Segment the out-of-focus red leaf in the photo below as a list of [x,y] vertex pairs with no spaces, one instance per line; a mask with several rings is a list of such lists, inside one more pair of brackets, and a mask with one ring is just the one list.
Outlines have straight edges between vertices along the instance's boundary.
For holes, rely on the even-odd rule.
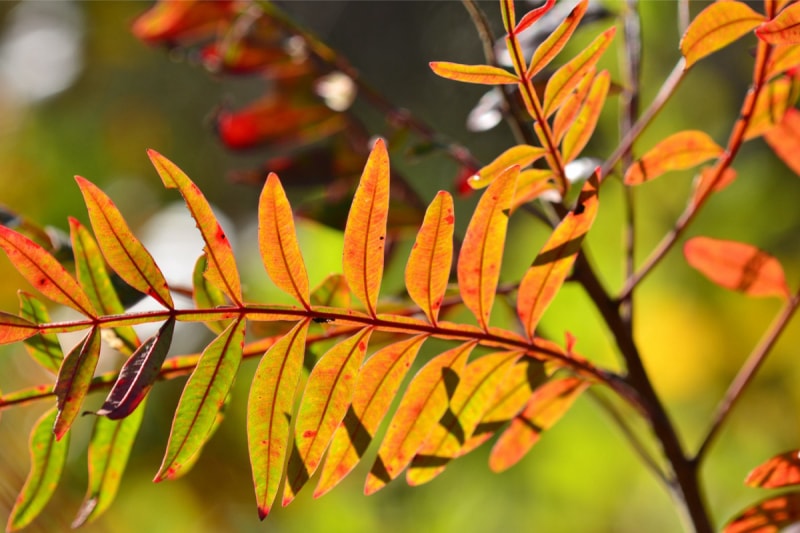
[[558,69],[548,82],[545,89],[544,102],[544,115],[549,116],[558,109],[587,72],[596,65],[602,55],[611,43],[616,31],[616,27],[612,27],[601,34],[580,53],[567,63]]
[[430,360],[417,374],[409,385],[394,415],[379,449],[377,457],[368,475],[365,486],[365,494],[369,495],[379,490],[398,476],[408,464],[447,409],[448,404],[455,391],[468,356],[475,346],[475,342],[469,342],[447,351]]
[[788,44],[796,44],[800,43],[800,4],[795,3],[782,11],[773,19],[763,23],[756,30],[756,35],[762,40],[773,45]]
[[274,44],[245,38],[232,42],[228,40],[222,40],[208,44],[200,52],[200,59],[207,70],[216,73],[223,72],[227,74],[249,74],[265,72],[270,73],[275,65],[279,68],[294,63],[284,48]]
[[60,440],[66,434],[74,420],[80,411],[84,399],[89,389],[100,354],[100,340],[99,328],[93,327],[82,342],[78,343],[67,355],[62,362],[54,389],[57,400],[58,411],[54,426],[54,435]]
[[249,394],[247,410],[247,424],[248,446],[259,515],[261,519],[267,516],[277,494],[284,467],[296,391],[302,367],[309,321],[303,320],[297,324],[265,353],[257,368]]
[[[25,346],[29,354],[39,365],[53,373],[57,374],[63,361],[63,353],[57,335],[50,333],[41,333],[25,339]],[[18,296],[20,303],[20,317],[35,324],[50,323],[50,317],[45,305],[33,296],[23,291],[19,291]],[[0,328],[4,328],[1,315],[0,317]]]
[[208,37],[215,36],[221,21],[229,19],[235,14],[236,4],[233,0],[204,1],[200,0],[159,0],[155,5],[136,19],[132,26],[132,32],[138,38],[149,43],[168,43],[187,42]]
[[787,486],[800,484],[800,450],[793,450],[773,457],[764,463],[752,470],[746,479],[745,484],[752,487],[769,488],[778,488]]
[[571,126],[566,132],[562,144],[562,156],[566,162],[574,160],[581,152],[588,142],[594,132],[598,120],[606,100],[610,86],[610,74],[604,70],[596,75],[578,114]]
[[372,332],[372,328],[365,328],[346,340],[336,345],[323,355],[314,367],[309,376],[300,406],[294,430],[294,446],[288,461],[282,506],[288,505],[317,469],[336,429],[344,419],[354,393],[357,376]]
[[787,110],[779,124],[765,133],[764,138],[775,153],[795,174],[800,175],[800,111],[794,108],[791,108]]
[[[55,302],[70,307],[87,316],[95,316],[95,311],[88,298],[78,283],[54,257],[43,248],[26,237],[0,224],[0,246],[6,253],[10,261],[23,277],[45,296]],[[20,320],[17,325],[23,325],[24,321]]]
[[725,288],[738,291],[751,296],[777,296],[784,299],[790,297],[782,266],[774,257],[751,245],[733,241],[721,240],[704,237],[693,237],[684,244],[684,254],[688,263],[707,277],[711,281]]
[[450,273],[453,251],[454,212],[452,197],[446,192],[440,190],[427,210],[409,257],[405,273],[405,282],[409,296],[424,312],[431,323],[436,324]]
[[426,337],[421,335],[388,346],[373,354],[360,370],[351,405],[341,425],[336,429],[314,496],[318,497],[329,491],[348,475],[360,460],[369,446],[380,424],[396,395],[398,390]]
[[515,27],[513,31],[515,34],[519,34],[531,26],[554,6],[556,0],[547,0],[544,4],[530,11],[523,16]]
[[146,396],[158,377],[172,341],[175,320],[172,316],[162,326],[155,335],[143,343],[128,359],[120,370],[119,375],[102,406],[96,414],[114,420],[124,418],[131,414]]
[[598,208],[598,178],[597,174],[586,182],[574,210],[565,216],[553,232],[520,282],[517,299],[517,311],[524,329],[530,340],[534,339],[536,327],[542,315],[561,287],[570,271],[580,249],[583,239],[593,224]]
[[489,327],[489,319],[499,278],[509,213],[519,171],[519,166],[512,166],[496,178],[483,194],[468,225],[458,260],[457,273],[459,288],[464,304],[476,317],[480,326],[485,330]]
[[564,414],[581,393],[588,387],[589,383],[578,378],[572,377],[552,380],[535,390],[524,410],[512,420],[511,424],[503,433],[493,447],[489,460],[489,467],[495,472],[501,472],[512,466],[522,458],[539,439],[541,433],[553,426]]
[[781,122],[786,112],[793,104],[790,100],[792,96],[792,80],[788,77],[784,76],[775,79],[765,85],[759,93],[752,113],[752,117],[744,134],[745,141],[762,135]]
[[514,74],[501,68],[488,65],[469,65],[447,62],[430,62],[429,65],[433,72],[441,77],[461,82],[488,85],[495,85],[514,84],[519,82],[519,78]]
[[166,188],[177,188],[183,197],[191,215],[194,219],[205,243],[205,252],[208,259],[208,269],[205,274],[209,280],[222,290],[235,304],[241,304],[242,299],[241,286],[238,272],[230,243],[215,216],[208,202],[199,189],[188,177],[185,173],[172,162],[154,150],[148,150],[148,155],[162,180]]
[[6,528],[8,532],[20,530],[30,524],[39,514],[51,499],[60,478],[67,455],[69,443],[69,436],[60,440],[56,440],[52,430],[56,416],[56,409],[52,408],[42,415],[35,424],[30,435],[29,447],[31,463],[31,469],[23,487],[15,502],[10,514]]
[[497,395],[499,386],[506,377],[511,367],[520,356],[522,352],[501,352],[482,357],[470,363],[465,369],[449,403],[449,407],[442,418],[429,434],[425,442],[418,450],[406,474],[407,483],[412,486],[427,483],[444,471],[448,462],[459,456],[463,446],[472,435],[480,420]]
[[671,135],[664,139],[646,153],[627,170],[624,180],[626,185],[637,185],[656,178],[668,171],[686,169],[718,156],[722,154],[724,150],[718,145],[704,132],[696,130],[688,130]]
[[573,33],[580,23],[588,7],[588,0],[581,0],[572,10],[562,23],[539,45],[533,55],[526,75],[528,79],[532,78],[550,63],[563,48],[569,40]]
[[748,508],[728,523],[723,530],[723,533],[777,533],[785,527],[800,521],[800,492],[792,492],[764,499]]
[[713,3],[704,9],[689,25],[680,42],[680,49],[686,61],[683,69],[688,69],[699,60],[716,51],[728,45],[752,30],[764,21],[764,17],[742,2],[736,1]]
[[199,451],[208,439],[218,414],[227,397],[241,361],[245,327],[245,320],[239,319],[234,322],[206,347],[194,371],[185,385],[175,413],[165,455],[154,482],[171,479],[181,475],[189,462]]
[[468,185],[474,189],[480,189],[488,186],[504,172],[512,166],[517,165],[522,169],[530,165],[545,154],[546,150],[540,147],[525,145],[517,145],[508,149],[501,154],[490,163],[482,168],[475,174],[468,179]]
[[366,164],[353,200],[344,231],[343,272],[349,288],[361,301],[370,315],[375,316],[377,300],[384,268],[384,253],[389,201],[389,160],[385,142],[381,139],[377,139]]
[[308,277],[306,269],[297,240],[292,210],[277,175],[270,173],[261,194],[259,204],[259,248],[264,265],[270,277],[278,287],[292,296],[306,308],[310,309]]
[[726,167],[722,172],[722,176],[717,178],[718,172],[717,165],[707,167],[696,177],[692,200],[693,204],[696,205],[700,199],[706,195],[709,187],[713,187],[713,192],[718,192],[722,190],[735,180],[736,176],[736,171],[730,167]]

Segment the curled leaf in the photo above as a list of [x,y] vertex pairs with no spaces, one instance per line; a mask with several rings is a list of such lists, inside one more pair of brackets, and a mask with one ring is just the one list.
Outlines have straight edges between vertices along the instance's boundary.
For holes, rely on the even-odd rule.
[[488,65],[469,65],[447,62],[430,62],[429,64],[434,73],[442,77],[453,80],[469,83],[489,85],[495,85],[514,84],[520,81],[516,75],[501,68]]
[[695,130],[687,130],[670,136],[660,142],[631,166],[625,174],[624,182],[628,185],[637,185],[656,178],[668,171],[686,169],[721,155],[724,150],[718,145],[704,132]]
[[[197,309],[210,309],[222,306],[226,304],[225,296],[220,289],[214,285],[205,277],[204,273],[208,267],[208,262],[206,254],[202,253],[198,258],[195,264],[192,276],[192,283],[193,289],[192,296]],[[229,322],[223,321],[212,322],[208,321],[204,321],[205,325],[216,334],[221,333],[227,326]]]
[[757,27],[764,20],[764,16],[754,11],[744,3],[739,1],[719,2],[711,4],[695,17],[688,27],[681,40],[680,45],[681,51],[686,61],[683,69],[688,69],[699,60],[728,45]]

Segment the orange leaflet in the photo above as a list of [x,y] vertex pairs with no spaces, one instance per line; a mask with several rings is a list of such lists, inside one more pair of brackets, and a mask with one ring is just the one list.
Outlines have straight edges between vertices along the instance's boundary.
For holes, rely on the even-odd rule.
[[511,208],[512,213],[520,206],[525,203],[532,201],[546,191],[555,189],[556,187],[552,180],[554,174],[552,169],[541,169],[536,168],[524,170],[520,173],[517,180],[516,188]]
[[434,73],[444,78],[467,83],[490,85],[497,85],[514,84],[520,81],[518,77],[514,74],[501,68],[488,65],[467,65],[449,62],[438,61],[440,62],[430,62],[429,65]]
[[247,426],[248,448],[260,519],[267,517],[278,490],[284,467],[296,390],[302,367],[309,321],[304,319],[296,325],[264,354],[255,373],[249,394],[247,408]]
[[532,10],[525,14],[516,26],[513,31],[516,35],[522,32],[532,25],[538,20],[554,6],[556,0],[547,0],[545,4]]
[[579,155],[593,134],[610,88],[610,76],[608,71],[603,70],[595,77],[580,110],[571,127],[566,131],[562,145],[563,158],[565,162],[571,161]]
[[379,138],[372,149],[353,199],[344,232],[343,273],[350,289],[362,302],[371,316],[376,316],[376,305],[384,267],[384,252],[389,200],[389,160],[385,142]]
[[490,469],[496,472],[504,471],[520,460],[538,440],[541,434],[557,422],[571,406],[575,399],[588,387],[589,383],[578,378],[572,377],[563,379],[551,380],[534,391],[522,413],[513,419],[510,426],[506,429],[495,444],[490,454],[489,463]]
[[800,46],[793,44],[786,44],[784,45],[774,45],[767,64],[767,78],[770,78],[795,67],[800,63]]
[[594,222],[598,207],[598,176],[596,172],[585,184],[574,210],[566,215],[553,232],[520,282],[517,299],[517,311],[524,329],[530,340],[534,339],[536,327],[542,315],[561,287],[570,271],[580,249],[582,241]]
[[411,461],[414,455],[444,414],[457,386],[466,361],[476,343],[468,342],[445,352],[430,360],[417,374],[409,385],[393,417],[366,481],[365,494],[369,495],[379,490],[398,476]]
[[57,398],[58,411],[54,426],[54,433],[57,439],[61,439],[69,429],[73,421],[80,411],[83,401],[89,389],[100,354],[100,341],[99,328],[93,327],[82,342],[78,344],[67,354],[62,363],[54,388],[54,392]]
[[0,311],[0,345],[14,343],[31,337],[39,331],[38,325],[23,318]]
[[333,488],[354,468],[369,446],[382,420],[394,399],[401,384],[425,339],[426,335],[420,335],[388,346],[373,354],[360,370],[351,405],[346,414],[343,423],[336,429],[314,496],[319,497]]
[[499,277],[508,220],[508,216],[519,171],[519,166],[513,166],[505,171],[489,186],[480,199],[466,231],[458,261],[457,274],[460,292],[464,303],[473,313],[484,330],[488,329],[489,319]]
[[406,476],[408,484],[414,486],[429,482],[444,470],[449,461],[459,456],[462,447],[472,435],[480,420],[498,394],[498,388],[506,377],[511,367],[520,356],[520,351],[494,353],[480,358],[467,365],[449,404],[449,408],[414,456]]
[[544,148],[528,145],[518,145],[510,148],[505,151],[467,180],[467,183],[474,189],[481,189],[486,187],[511,166],[517,165],[521,168],[525,168],[543,156],[547,152]]
[[628,185],[637,185],[653,179],[668,171],[686,169],[721,155],[724,150],[718,145],[704,132],[695,130],[688,130],[671,135],[660,142],[637,161],[631,165],[625,175],[624,182]]
[[175,164],[154,150],[148,150],[148,155],[162,180],[166,188],[177,188],[184,198],[186,204],[200,231],[205,244],[205,250],[208,260],[208,269],[205,274],[211,282],[220,288],[236,304],[241,305],[242,297],[240,280],[230,243],[215,216],[208,202],[199,189]]
[[720,177],[719,175],[718,164],[704,168],[699,175],[696,176],[692,195],[692,203],[696,206],[701,199],[708,194],[708,189],[712,188],[713,192],[718,192],[722,190],[735,180],[736,176],[736,171],[730,167],[725,167]]
[[587,95],[596,73],[596,69],[593,66],[581,79],[577,86],[570,94],[566,101],[556,113],[553,123],[552,129],[556,144],[560,143],[566,133],[572,125]]
[[175,478],[181,475],[208,439],[217,419],[219,412],[227,397],[241,361],[245,327],[245,320],[240,318],[233,322],[215,339],[207,346],[184,388],[175,413],[165,455],[154,482]]
[[10,261],[22,276],[46,297],[57,303],[68,306],[87,316],[95,316],[95,312],[88,298],[78,283],[54,257],[43,248],[26,237],[4,226],[0,226],[0,246],[6,253]]
[[304,308],[310,309],[309,298],[309,289],[307,273],[297,240],[292,210],[277,175],[270,172],[261,194],[259,204],[259,248],[264,265],[270,277],[278,287],[292,296],[302,304]]
[[686,61],[684,66],[685,70],[690,68],[694,63],[708,55],[728,45],[749,32],[763,22],[764,17],[742,2],[736,1],[713,3],[696,16],[687,29],[680,42],[680,49]]
[[728,523],[723,530],[723,533],[772,533],[780,531],[784,527],[800,521],[800,492],[792,492],[765,499],[750,507]]
[[287,465],[285,486],[282,505],[286,506],[292,501],[318,467],[324,453],[330,442],[336,429],[344,419],[355,389],[356,378],[372,332],[372,328],[364,328],[353,336],[333,347],[320,358],[309,376],[300,406],[294,430],[295,435],[294,446]]
[[151,296],[170,310],[174,306],[166,280],[150,254],[132,232],[113,201],[96,186],[84,178],[76,176],[75,179],[80,189],[87,207],[91,224],[102,252],[107,262],[125,282],[140,291]]
[[767,143],[781,160],[796,174],[800,175],[800,111],[794,108],[791,108],[787,110],[779,124],[765,133],[764,138]]
[[774,457],[754,469],[750,473],[745,481],[745,484],[752,487],[769,488],[778,488],[787,486],[800,484],[800,450],[793,450]]
[[506,33],[511,33],[516,25],[515,5],[513,0],[501,0],[501,16]]
[[800,43],[800,4],[795,3],[785,9],[773,19],[762,24],[756,29],[756,35],[762,40],[770,44],[776,45],[783,44],[796,44]]
[[684,244],[684,254],[688,263],[707,277],[711,281],[725,288],[742,292],[750,296],[777,296],[785,299],[789,297],[789,291],[786,283],[782,266],[775,258],[751,245],[733,241],[719,240],[706,237],[693,237]]
[[588,7],[588,0],[581,0],[572,10],[562,23],[539,45],[534,53],[527,71],[526,75],[528,79],[532,78],[552,61],[564,47],[581,21]]
[[578,55],[557,70],[555,74],[549,80],[545,89],[544,102],[544,112],[547,117],[558,109],[587,72],[596,65],[601,56],[610,44],[616,31],[616,27],[611,27],[600,35]]
[[744,134],[745,141],[763,135],[781,122],[787,110],[793,105],[793,100],[797,98],[792,89],[792,80],[787,76],[783,76],[774,79],[763,87],[759,93],[753,110],[751,119]]
[[425,313],[432,325],[437,323],[438,315],[448,282],[452,260],[453,248],[454,214],[452,197],[446,191],[440,191],[426,211],[424,219],[410,254],[405,272],[405,282],[409,296]]

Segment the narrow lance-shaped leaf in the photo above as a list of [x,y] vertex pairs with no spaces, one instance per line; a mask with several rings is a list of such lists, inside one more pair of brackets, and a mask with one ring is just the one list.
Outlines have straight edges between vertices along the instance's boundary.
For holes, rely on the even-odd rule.
[[[101,250],[89,231],[77,220],[71,217],[69,221],[72,247],[77,278],[79,283],[86,293],[93,306],[105,315],[122,314],[124,309],[109,277]],[[121,352],[127,354],[131,353],[139,346],[139,340],[133,328],[129,326],[121,326],[113,329],[116,338],[109,341],[110,336],[104,337],[111,346]]]
[[564,136],[571,128],[579,112],[591,86],[595,78],[596,71],[595,67],[591,67],[580,80],[574,89],[572,90],[562,106],[556,112],[553,122],[552,130],[554,139],[556,144],[560,144]]
[[175,480],[180,478],[189,473],[194,466],[201,458],[203,448],[206,444],[215,434],[225,419],[226,412],[231,400],[230,392],[221,403],[215,415],[201,446],[198,451],[183,462],[181,467],[170,480]]
[[310,309],[309,298],[309,289],[307,273],[297,240],[291,207],[277,175],[270,173],[262,191],[259,203],[259,248],[264,265],[271,279],[278,287],[292,296],[306,308]]
[[344,231],[343,272],[348,285],[353,293],[361,300],[370,315],[375,316],[377,300],[384,267],[384,252],[389,200],[389,161],[387,149],[383,140],[378,138],[369,156],[353,200]]
[[532,168],[520,172],[517,182],[511,209],[512,213],[522,205],[535,199],[542,195],[545,191],[557,189],[553,180],[554,174],[552,169],[544,169]]
[[800,175],[800,111],[794,108],[791,108],[787,110],[779,124],[765,133],[764,138],[775,153],[795,174]]
[[579,252],[584,238],[594,221],[598,208],[598,175],[594,174],[585,184],[574,210],[566,215],[553,232],[520,282],[517,299],[517,312],[529,340],[534,339],[536,327],[542,315],[556,295],[566,279]]
[[579,155],[586,145],[594,132],[598,120],[606,100],[610,86],[610,74],[604,69],[594,79],[588,93],[578,114],[571,127],[566,131],[562,144],[563,159],[567,162],[571,161]]
[[259,515],[261,519],[267,516],[277,493],[284,468],[296,390],[302,367],[309,321],[304,319],[296,325],[264,354],[255,373],[249,394],[247,409],[247,426],[248,446]]
[[764,17],[742,2],[736,1],[714,3],[705,8],[689,25],[680,42],[680,49],[686,61],[683,69],[689,69],[693,64],[710,54],[730,44],[751,31],[763,22]]
[[379,449],[377,457],[368,475],[365,486],[365,494],[369,495],[379,490],[399,475],[411,461],[415,454],[447,409],[447,405],[457,386],[468,356],[475,346],[475,342],[469,342],[447,351],[430,360],[417,374],[409,385],[394,415]]
[[467,183],[474,189],[481,189],[487,186],[511,166],[517,165],[521,168],[525,168],[543,156],[546,152],[544,148],[528,145],[517,145],[508,149],[501,154],[490,163],[482,168],[474,175],[468,179]]
[[21,317],[0,311],[0,345],[13,343],[30,338],[39,332],[39,326]]
[[519,166],[513,166],[502,173],[486,190],[479,201],[465,234],[457,265],[457,274],[459,287],[464,304],[471,310],[484,330],[488,328],[489,320],[499,278],[508,220],[508,214],[512,202]]
[[800,450],[793,450],[773,457],[750,472],[745,481],[746,485],[753,487],[767,488],[771,489],[800,484]]
[[80,411],[84,399],[89,389],[100,354],[100,341],[99,328],[94,326],[82,342],[77,344],[66,356],[61,366],[54,389],[57,400],[58,414],[55,421],[54,432],[57,439],[61,439],[69,429],[73,421]]
[[[224,295],[221,290],[209,281],[204,274],[208,267],[207,257],[204,252],[198,257],[192,274],[193,298],[195,305],[197,309],[210,309],[225,305],[226,301]],[[228,325],[230,321],[221,321],[211,322],[205,321],[204,323],[210,330],[216,334],[221,333]]]
[[588,71],[596,65],[602,55],[610,44],[616,31],[616,27],[611,27],[600,35],[583,51],[567,63],[558,69],[548,82],[545,89],[544,102],[544,112],[547,117],[557,110]]
[[88,449],[88,486],[86,495],[72,524],[73,529],[95,520],[109,507],[115,498],[135,440],[143,419],[144,402],[123,420],[112,420],[103,416],[96,420]]
[[466,368],[444,415],[428,436],[424,444],[420,447],[412,461],[406,476],[407,482],[413,486],[427,483],[443,472],[449,461],[459,456],[461,450],[476,428],[481,418],[498,392],[498,387],[506,377],[510,368],[520,356],[522,352],[501,352],[482,357],[470,363]]
[[724,150],[711,139],[705,132],[694,130],[689,130],[674,134],[664,139],[651,149],[640,159],[630,166],[625,175],[624,182],[628,185],[637,185],[656,178],[668,171],[686,169],[694,166],[721,155]]
[[707,277],[711,281],[725,288],[738,291],[751,296],[777,296],[781,298],[789,298],[789,292],[782,266],[774,257],[751,245],[733,241],[721,240],[704,237],[693,237],[684,244],[684,254],[689,264]]
[[793,103],[792,84],[792,80],[787,76],[782,76],[774,79],[765,85],[759,93],[751,117],[744,134],[745,141],[762,135],[781,123],[786,112]]
[[547,0],[543,5],[532,10],[525,14],[514,29],[514,33],[518,34],[524,31],[531,26],[552,8],[555,4],[555,0]]
[[800,492],[791,492],[767,498],[751,506],[729,522],[723,529],[723,533],[772,533],[780,531],[785,527],[800,522]]
[[469,65],[440,61],[438,62],[430,62],[429,65],[433,72],[439,76],[444,78],[462,82],[487,85],[497,85],[514,84],[520,81],[518,77],[513,73],[505,70],[501,68],[488,65]]
[[795,3],[785,9],[773,19],[762,24],[756,29],[756,35],[762,40],[773,45],[786,44],[795,44],[800,43],[800,4]]
[[70,307],[87,316],[95,316],[95,312],[87,296],[78,283],[54,257],[40,246],[24,236],[0,224],[0,246],[6,253],[12,264],[29,283],[46,297],[57,303]]
[[105,416],[113,420],[124,418],[134,411],[145,397],[159,376],[163,362],[166,358],[172,339],[175,322],[174,317],[170,317],[161,327],[156,334],[143,343],[128,359],[123,366],[102,407],[97,411],[97,415]]
[[783,73],[792,69],[800,63],[800,47],[793,44],[786,44],[782,45],[774,45],[767,64],[766,71],[766,78],[768,79],[779,74]]
[[217,415],[228,394],[241,361],[245,327],[245,319],[239,319],[229,325],[204,351],[196,368],[185,385],[174,417],[166,452],[160,468],[154,479],[155,482],[176,477],[190,460],[202,447],[208,437]]
[[[25,340],[25,346],[32,358],[44,368],[55,374],[58,373],[64,357],[58,338],[55,334],[42,332]],[[50,323],[49,314],[44,304],[33,296],[20,290],[18,294],[20,302],[20,317],[37,324]],[[2,318],[0,318],[0,328],[2,328]]]
[[567,43],[582,19],[588,7],[588,0],[581,0],[572,10],[562,23],[539,45],[533,55],[526,75],[529,80],[538,73],[554,59]]
[[215,216],[208,202],[199,189],[188,177],[185,173],[172,162],[154,150],[148,150],[148,155],[162,180],[166,188],[177,188],[183,197],[188,208],[197,225],[205,244],[205,250],[209,264],[206,274],[211,282],[222,290],[235,304],[241,304],[242,299],[241,284],[232,249],[227,237]]
[[420,335],[388,346],[373,354],[360,370],[352,402],[341,425],[336,429],[314,496],[318,497],[329,491],[348,475],[364,455],[377,431],[379,426],[395,397],[422,344],[427,337]]
[[323,355],[314,367],[309,376],[300,406],[294,431],[295,436],[293,449],[287,466],[286,479],[282,504],[286,506],[291,502],[320,464],[322,457],[332,438],[334,432],[344,418],[351,401],[359,368],[364,357],[372,330],[366,327],[346,340],[336,345]]
[[409,296],[425,313],[432,325],[437,323],[439,310],[446,290],[451,268],[453,249],[454,213],[452,197],[446,192],[440,191],[427,210],[409,257],[405,272],[405,282]]
[[132,232],[116,206],[108,196],[96,186],[84,178],[75,176],[76,181],[80,189],[87,207],[91,224],[103,254],[111,268],[127,283],[136,289],[151,296],[167,308],[173,308],[174,304],[165,278],[150,254]]
[[69,436],[59,441],[55,437],[52,430],[56,415],[56,408],[51,408],[38,419],[33,428],[30,437],[29,446],[31,462],[31,469],[23,487],[12,508],[7,525],[7,531],[14,531],[22,529],[31,523],[44,508],[51,498],[60,479],[67,455],[69,443]]

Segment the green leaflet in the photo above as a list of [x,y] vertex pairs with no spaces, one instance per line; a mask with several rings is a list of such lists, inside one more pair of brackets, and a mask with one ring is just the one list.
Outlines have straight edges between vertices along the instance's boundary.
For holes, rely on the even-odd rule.
[[[55,334],[42,333],[32,336],[24,341],[27,350],[31,357],[45,369],[57,374],[64,357],[59,341]],[[25,319],[37,324],[50,323],[50,317],[45,305],[40,300],[21,290],[18,294],[20,302],[20,316]]]

